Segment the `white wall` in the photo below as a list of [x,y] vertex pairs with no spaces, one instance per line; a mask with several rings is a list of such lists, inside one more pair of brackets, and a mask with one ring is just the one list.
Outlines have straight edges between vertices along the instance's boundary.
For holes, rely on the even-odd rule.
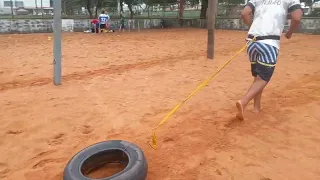
[[[24,5],[26,8],[31,7],[31,8],[36,7],[36,3],[37,5],[37,7],[41,7],[41,0],[21,0],[24,1]],[[50,7],[50,0],[42,0],[42,6],[45,7]]]
[[0,8],[3,8],[4,7],[3,0],[0,0]]

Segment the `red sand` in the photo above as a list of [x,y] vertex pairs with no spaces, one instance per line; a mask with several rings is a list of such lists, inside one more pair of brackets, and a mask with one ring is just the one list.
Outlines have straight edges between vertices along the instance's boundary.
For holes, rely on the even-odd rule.
[[159,30],[117,35],[117,33],[100,35],[77,33],[63,33],[63,85],[58,87],[52,85],[52,42],[46,38],[52,34],[0,35],[0,155],[0,179],[16,180],[61,180],[64,167],[67,162],[75,153],[89,145],[103,140],[122,139],[136,143],[145,151],[149,164],[148,180],[230,180],[280,180],[316,180],[320,179],[320,112],[320,61],[319,36],[295,34],[291,40],[283,39],[279,61],[274,75],[263,96],[263,111],[259,114],[250,113],[251,105],[246,112],[246,119],[241,122],[235,119],[235,103],[246,91],[252,81],[246,54],[242,53],[229,65],[204,89],[199,92],[160,128],[157,134],[158,140],[158,150],[154,151],[146,142],[151,139],[151,129],[178,103],[182,100],[203,80],[213,73],[244,44],[246,32],[228,31],[217,31],[215,61],[206,60],[206,30],[192,29],[180,29],[176,30]]

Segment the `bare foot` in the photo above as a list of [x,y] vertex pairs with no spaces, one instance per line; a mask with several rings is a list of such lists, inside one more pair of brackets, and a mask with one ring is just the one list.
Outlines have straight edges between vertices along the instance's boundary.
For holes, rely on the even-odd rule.
[[245,119],[244,118],[244,114],[243,116],[244,112],[243,105],[242,106],[241,101],[238,101],[236,104],[237,109],[238,111],[236,117],[240,119],[241,120]]

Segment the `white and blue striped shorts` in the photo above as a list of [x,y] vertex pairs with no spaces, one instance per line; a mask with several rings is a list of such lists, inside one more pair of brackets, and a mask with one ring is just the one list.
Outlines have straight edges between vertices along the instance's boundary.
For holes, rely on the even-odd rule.
[[263,43],[258,41],[250,42],[247,48],[247,53],[249,57],[249,59],[251,63],[251,71],[253,76],[256,77],[258,74],[263,80],[268,81],[270,80],[273,74],[275,66],[276,65],[279,52],[279,50],[275,47],[271,45]]
[[250,43],[247,49],[247,52],[249,56],[249,60],[254,63],[258,63],[269,66],[273,66],[276,64],[279,52],[279,50],[275,47],[271,45],[257,41],[255,42]]

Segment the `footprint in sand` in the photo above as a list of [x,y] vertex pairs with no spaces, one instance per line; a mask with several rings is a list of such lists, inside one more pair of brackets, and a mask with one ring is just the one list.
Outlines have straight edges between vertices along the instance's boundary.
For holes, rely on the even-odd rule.
[[48,164],[59,163],[65,162],[67,159],[65,158],[47,158],[49,159],[45,159],[38,161],[35,165],[34,164],[32,168],[34,169],[41,168]]
[[65,134],[64,133],[60,133],[54,136],[49,141],[48,139],[48,144],[51,145],[57,145],[62,144],[63,140],[64,140]]
[[7,134],[16,135],[19,134],[20,134],[24,131],[20,130],[10,130],[5,133]]
[[[39,153],[33,157],[31,159],[32,165],[33,163],[32,169],[35,169],[43,167],[47,164],[50,163],[56,163],[63,162],[68,159],[64,158],[51,158],[47,156],[49,156],[57,151],[58,150],[47,150],[49,151],[44,151]],[[58,137],[62,137],[59,134],[55,136]]]
[[174,140],[174,139],[169,137],[165,137],[163,141],[163,143],[173,142]]
[[4,178],[8,176],[6,175],[11,171],[9,170],[11,169],[7,168],[7,164],[5,163],[1,163],[0,161],[0,178]]
[[47,150],[49,151],[44,151],[40,153],[39,153],[35,156],[31,158],[32,160],[42,158],[51,154],[57,151],[58,150]]
[[82,134],[89,134],[93,132],[93,128],[91,126],[87,125],[83,125],[81,129]]
[[217,176],[218,175],[222,176],[220,175],[222,175],[222,171],[218,169],[216,169]]

